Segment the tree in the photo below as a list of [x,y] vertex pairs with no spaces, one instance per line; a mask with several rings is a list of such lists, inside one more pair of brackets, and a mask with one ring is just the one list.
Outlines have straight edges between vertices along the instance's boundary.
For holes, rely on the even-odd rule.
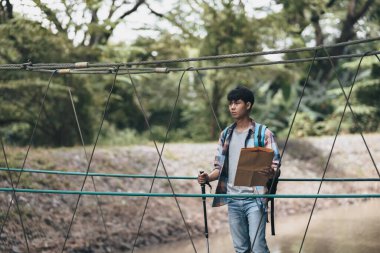
[[[315,45],[322,45],[326,43],[339,43],[349,41],[357,38],[358,31],[364,32],[363,37],[371,36],[371,31],[365,28],[371,23],[370,18],[374,16],[380,6],[378,1],[372,0],[361,1],[355,0],[347,0],[343,1],[329,0],[320,1],[310,0],[299,1],[289,0],[277,0],[276,2],[282,4],[284,8],[285,20],[291,26],[287,27],[294,30],[291,31],[306,43],[312,40]],[[329,64],[319,63],[318,68],[322,70],[318,75],[318,81],[325,85],[327,85],[329,79],[331,79],[332,69]],[[335,47],[329,50],[329,55],[340,55],[347,52],[345,45],[339,47]],[[311,27],[313,27],[314,35],[308,38],[305,35],[305,30]],[[335,65],[338,60],[334,60]],[[377,22],[379,21],[377,17]]]
[[[355,39],[379,36],[379,2],[370,0],[364,1],[351,0],[341,1],[328,0],[324,1],[305,0],[301,1],[284,0],[273,1],[282,6],[281,12],[267,16],[263,21],[267,23],[271,23],[275,30],[272,38],[265,40],[272,49],[278,47],[278,42],[287,41],[287,47],[295,48],[311,45],[333,44]],[[336,127],[328,127],[330,119],[334,122],[340,107],[336,102],[339,101],[344,104],[344,98],[336,78],[334,69],[327,60],[316,63],[313,69],[307,90],[301,108],[306,118],[310,119],[313,127],[328,126],[321,131],[310,130],[309,133],[318,134],[333,134]],[[378,43],[336,47],[327,50],[330,55],[337,55],[364,52],[370,50],[376,50]],[[333,63],[337,68],[341,82],[344,86],[350,86],[355,72],[352,67],[348,69],[341,66],[346,60],[333,60]],[[296,53],[285,55],[287,59],[302,57],[311,57],[311,53]],[[302,71],[306,74],[308,65],[296,63],[295,68]],[[304,82],[303,76],[291,88],[298,90]],[[318,56],[326,56],[324,52],[320,51]],[[329,92],[334,89],[340,93]],[[279,32],[276,27],[282,27]],[[281,26],[285,23],[290,25]]]
[[[124,0],[120,1],[110,0],[106,1],[100,0],[83,1],[63,0],[59,1],[60,5],[56,3],[50,3],[47,1],[37,0],[33,0],[33,2],[47,21],[49,21],[51,28],[55,30],[59,33],[64,34],[72,39],[75,44],[90,47],[107,44],[116,27],[121,23],[125,21],[125,18],[137,11],[142,6],[146,6],[154,12],[150,7],[147,0],[142,0],[130,1]],[[60,8],[54,6],[62,6]]]
[[[254,15],[259,11],[264,11],[259,7],[255,7],[248,1],[233,1],[221,0],[219,1],[188,1],[175,8],[168,14],[163,15],[174,25],[179,28],[182,33],[183,38],[196,47],[200,45],[199,49],[200,55],[213,55],[251,51],[259,51],[263,48],[296,48],[311,45],[332,44],[359,38],[379,36],[379,2],[374,0],[360,1],[355,0],[337,1],[329,0],[324,1],[306,0],[301,1],[285,0],[270,1],[272,5],[278,5],[276,10],[270,7],[264,10],[265,14],[262,18]],[[257,75],[243,74],[243,71],[234,70],[234,75],[224,75],[219,72],[208,72],[207,80],[213,84],[210,88],[213,106],[217,109],[217,115],[223,117],[218,111],[227,87],[231,87],[238,80],[258,91],[259,99],[257,105],[260,110],[256,115],[258,119],[264,118],[278,131],[286,128],[305,79],[308,68],[307,64],[291,64],[284,66],[254,68],[250,71]],[[335,73],[329,62],[317,62],[312,72],[304,102],[301,106],[301,111],[307,114],[314,122],[323,121],[335,112],[334,96],[329,95],[328,90],[339,87],[335,79]],[[344,53],[355,53],[376,49],[376,42],[372,44],[348,47],[338,47],[328,50],[330,55],[338,55]],[[298,53],[284,55],[285,59],[312,57],[309,52]],[[354,73],[350,71],[340,76],[344,85],[350,85]],[[343,71],[337,59],[332,62],[338,67],[339,74]],[[253,14],[249,15],[248,8],[254,8]],[[259,58],[242,60],[248,61],[261,60]],[[213,62],[209,65],[217,65],[219,62]],[[325,52],[320,52],[320,57]]]
[[[41,120],[38,125],[34,145],[73,145],[81,142],[76,129],[76,124],[68,94],[68,88],[72,89],[77,112],[82,121],[83,133],[86,143],[91,142],[94,134],[92,106],[94,105],[93,96],[87,84],[78,77],[56,76],[52,82],[42,114]],[[43,94],[47,86],[48,75],[30,72],[10,71],[4,71],[0,77],[0,97],[2,102],[0,106],[0,131],[7,141],[13,144],[27,144],[36,121]],[[1,42],[0,55],[0,63],[16,63],[25,62],[29,60],[38,59],[42,62],[48,62],[54,60],[66,62],[78,58],[81,52],[76,50],[64,36],[54,35],[48,30],[43,28],[36,22],[14,18],[0,25]]]
[[[165,134],[174,104],[177,93],[177,86],[182,73],[179,72],[175,73],[158,73],[139,75],[132,75],[135,84],[138,92],[142,98],[142,102],[150,123],[154,127],[153,131],[157,132],[157,136],[161,142],[165,138]],[[158,39],[139,37],[132,46],[127,49],[122,47],[113,47],[109,49],[111,57],[115,60],[124,61],[144,61],[165,59],[178,58],[182,58],[187,56],[186,48],[184,48],[176,36],[172,36],[164,31]],[[137,104],[129,76],[118,77],[119,87],[122,86],[120,93],[116,88],[115,95],[122,95],[122,101],[116,108],[111,105],[110,112],[110,117],[113,113],[113,109],[119,113],[119,121],[123,121],[127,127],[136,129],[140,132],[148,130]],[[178,129],[184,126],[181,114],[184,109],[183,98],[187,95],[188,87],[187,76],[185,76],[181,86],[181,101],[177,106],[171,128]],[[122,51],[126,54],[121,60],[120,56]],[[171,67],[181,66],[179,64],[171,64]],[[178,138],[171,134],[169,138]]]
[[[159,13],[150,7],[154,0],[136,1],[76,1],[62,0],[55,4],[47,1],[34,0],[35,7],[41,11],[42,19],[36,22],[32,22],[17,18],[9,1],[2,0],[0,12],[1,21],[0,30],[5,36],[1,37],[0,59],[1,63],[40,62],[62,62],[85,61],[121,62],[165,59],[266,50],[272,48],[295,48],[313,45],[336,43],[350,39],[379,36],[379,2],[374,0],[360,1],[272,0],[268,6],[258,7],[250,1],[219,0],[215,1],[178,1],[168,13]],[[279,65],[241,69],[204,71],[199,73],[211,98],[211,103],[222,126],[230,122],[224,101],[227,90],[240,84],[250,87],[257,93],[255,119],[265,122],[278,132],[287,128],[308,69],[308,64],[297,64]],[[200,140],[215,139],[218,130],[204,93],[203,87],[197,72],[188,72],[183,82],[180,103],[173,123],[177,136]],[[327,120],[333,121],[339,111],[337,102],[343,98],[333,91],[340,87],[335,80],[333,68],[326,61],[315,63],[301,109],[304,118],[309,120],[311,127]],[[174,99],[180,72],[167,74],[134,75],[139,91],[143,96],[149,118],[163,136],[174,101],[157,96],[158,92]],[[111,126],[121,131],[126,128],[133,128],[141,132],[146,130],[141,113],[136,113],[138,106],[127,76],[119,76],[106,119]],[[116,27],[130,15],[143,7],[161,19],[154,28],[161,33],[155,38],[140,38],[130,46],[110,44],[110,38]],[[67,86],[81,81],[90,97],[88,110],[94,112],[104,107],[104,98],[111,84],[110,76],[87,76],[83,79],[59,78],[56,82],[63,87],[53,92],[57,97],[59,92],[67,92]],[[219,61],[209,61],[171,64],[170,67],[211,66],[269,60],[265,57],[248,57]],[[378,44],[372,44],[330,49],[329,54],[353,53],[376,49]],[[343,61],[334,61],[344,85],[351,83],[355,71],[342,65]],[[31,74],[6,72],[0,78],[3,82],[24,80]],[[376,86],[372,85],[357,93],[357,102],[365,101],[371,92],[376,92]],[[310,51],[283,55],[287,59],[311,57]],[[41,78],[34,76],[28,82],[38,87]],[[312,134],[333,133],[326,129],[322,131],[307,131]],[[20,89],[23,104],[29,103]],[[61,127],[51,127],[59,134]],[[171,24],[170,28],[163,26],[164,22]]]
[[[174,26],[180,29],[183,43],[187,45],[200,55],[213,55],[226,54],[234,52],[256,51],[261,49],[259,37],[255,31],[257,24],[248,17],[243,5],[237,5],[230,1],[188,1],[187,5],[182,3],[177,5],[172,11],[162,16]],[[223,121],[225,113],[224,106],[222,103],[228,89],[239,84],[244,84],[252,87],[255,79],[252,73],[242,70],[234,70],[235,74],[231,75],[226,71],[208,71],[207,75],[203,74],[203,78],[209,92],[212,106],[214,109],[217,117]],[[207,102],[204,98],[203,89],[198,79],[195,90],[198,94],[199,99],[204,103],[203,108],[203,113],[193,116],[197,118],[198,123],[203,116],[205,119],[200,121],[206,122],[210,127],[208,138],[215,139],[218,133],[217,126]],[[220,61],[211,61],[206,63],[207,64],[216,66],[220,65]],[[247,58],[239,61],[242,62],[247,61]]]
[[13,17],[13,6],[10,2],[9,0],[0,0],[0,24],[4,23],[8,20],[12,19]]
[[[58,3],[37,0],[33,2],[40,13],[42,18],[36,22],[13,15],[13,6],[10,1],[2,0],[0,6],[0,31],[1,35],[0,63],[41,62],[47,63],[54,62],[98,61],[104,58],[104,50],[115,27],[142,5],[148,5],[147,1],[138,1],[132,4],[127,1],[69,1],[63,0]],[[101,111],[104,105],[104,98],[108,91],[110,78],[105,76],[87,76],[86,79],[77,76],[73,77],[55,77],[38,127],[34,144],[39,145],[72,145],[81,143],[77,132],[67,88],[71,87],[78,115],[82,121],[82,125],[85,143],[92,143],[96,122],[94,113]],[[11,72],[7,71],[1,75],[0,80],[1,98],[8,103],[2,103],[0,111],[4,112],[0,117],[0,131],[6,136],[8,141],[17,144],[26,144],[36,119],[41,97],[46,87],[48,77],[24,72]],[[108,120],[120,128],[131,125],[120,120],[120,108],[132,108],[137,106],[129,99],[118,105],[117,100],[111,106]],[[126,93],[121,89],[116,89],[114,97],[129,98],[131,94]],[[127,110],[129,120],[133,116],[135,111]],[[19,97],[18,103],[11,103],[10,98]],[[104,10],[108,10],[106,17],[101,16]],[[128,120],[135,123],[131,126],[137,127],[138,121]]]

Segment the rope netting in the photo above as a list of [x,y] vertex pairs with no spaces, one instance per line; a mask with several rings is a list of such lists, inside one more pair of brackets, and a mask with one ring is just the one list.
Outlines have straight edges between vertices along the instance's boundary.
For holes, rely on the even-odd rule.
[[[150,197],[167,197],[174,198],[189,240],[195,253],[197,250],[190,232],[190,227],[184,216],[183,210],[179,203],[177,198],[183,197],[200,198],[220,196],[229,198],[244,197],[254,198],[258,195],[249,196],[238,194],[208,194],[176,193],[171,180],[196,180],[196,177],[176,176],[170,176],[162,158],[177,107],[181,92],[181,84],[184,77],[190,71],[194,72],[202,85],[204,96],[218,128],[222,130],[201,75],[200,71],[229,69],[234,68],[245,68],[278,64],[287,64],[305,62],[311,62],[308,71],[288,132],[282,151],[280,159],[280,164],[283,159],[294,123],[307,87],[311,73],[317,61],[326,61],[332,68],[346,102],[335,135],[321,178],[279,178],[279,182],[319,182],[317,194],[265,194],[259,196],[266,198],[310,198],[315,199],[299,250],[301,253],[318,198],[380,198],[380,194],[319,194],[323,182],[380,182],[380,174],[374,158],[365,138],[357,116],[352,108],[350,100],[363,58],[374,56],[380,61],[379,55],[380,51],[375,50],[362,53],[330,56],[326,49],[336,47],[347,46],[380,41],[380,37],[351,41],[327,46],[323,45],[314,47],[234,54],[165,60],[118,63],[90,63],[86,62],[70,63],[40,63],[4,64],[0,65],[0,70],[13,70],[43,72],[51,73],[39,108],[39,112],[35,122],[21,168],[9,168],[6,150],[2,137],[0,139],[6,168],[0,168],[0,171],[8,172],[11,188],[0,188],[0,192],[11,193],[11,198],[1,226],[0,235],[4,233],[4,228],[9,219],[11,206],[15,204],[18,215],[23,231],[27,252],[30,252],[29,244],[17,193],[75,195],[77,197],[61,251],[64,252],[79,205],[82,195],[91,195],[96,197],[96,201],[105,234],[109,242],[110,236],[99,196],[147,197],[134,240],[132,249],[134,253],[149,203]],[[25,168],[26,163],[34,138],[37,127],[41,119],[41,115],[53,78],[60,74],[113,74],[114,76],[108,95],[95,140],[90,155],[86,151],[81,128],[73,99],[69,88],[70,101],[87,164],[85,172],[49,170],[42,170]],[[132,89],[159,158],[154,171],[152,175],[98,173],[90,172],[93,158],[109,107],[111,98],[119,75],[128,75]],[[379,178],[325,178],[330,159],[347,109],[351,112],[354,123],[359,132],[368,154]],[[177,92],[171,112],[164,139],[161,148],[159,148],[146,111],[141,100],[141,95],[136,87],[136,82],[132,76],[137,74],[154,73],[169,73],[172,72],[182,72],[177,87]],[[22,173],[35,173],[54,174],[62,176],[69,176],[84,177],[79,190],[26,189],[18,187]],[[137,192],[113,192],[97,191],[94,177],[106,177],[152,179],[149,191],[145,193]],[[297,53],[300,52],[314,52],[314,56],[310,58],[301,58],[289,60],[254,62],[197,67],[170,67],[170,64],[255,57],[268,55]],[[360,58],[348,95],[341,81],[334,60]],[[153,187],[156,179],[166,179],[170,189],[170,193],[153,193]],[[90,177],[94,191],[83,191],[88,177]],[[157,174],[160,165],[166,175],[161,176]],[[12,179],[12,172],[17,174],[17,180]],[[324,57],[317,57],[317,53],[325,53]],[[148,65],[155,65],[160,67],[144,67]],[[265,222],[263,213],[260,222]],[[271,192],[274,180],[268,191]]]

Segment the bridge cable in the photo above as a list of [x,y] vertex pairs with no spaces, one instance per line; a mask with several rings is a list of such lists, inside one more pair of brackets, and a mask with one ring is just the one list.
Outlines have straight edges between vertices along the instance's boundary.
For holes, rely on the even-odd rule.
[[[230,64],[199,67],[193,67],[187,71],[196,71],[217,70],[255,67],[262,66],[266,66],[284,64],[289,64],[309,62],[313,61],[313,58],[299,58],[295,59],[286,60],[270,61],[265,61],[253,62]],[[28,67],[27,69],[19,68],[14,69],[17,70],[23,70],[37,72],[46,72],[50,73],[53,71],[50,69],[58,69],[58,74],[113,74],[113,70],[108,67],[89,67],[77,69],[73,66],[70,68],[62,68],[68,66],[51,65],[46,68],[38,67]],[[186,67],[158,67],[154,68],[129,68],[129,74],[137,74],[160,73],[181,72],[186,70]],[[358,53],[354,54],[336,55],[330,57],[333,59],[347,59],[352,58],[361,57],[362,53]],[[120,67],[118,75],[128,75],[128,70],[121,67],[127,65],[127,63],[122,64],[114,63],[109,65],[113,67],[119,66]],[[316,57],[314,61],[322,61],[329,60],[329,57]],[[375,51],[370,54],[375,55],[380,53],[380,51]],[[4,69],[0,64],[0,70]]]
[[[88,164],[85,177],[84,178],[81,188],[81,192],[83,191],[90,168],[93,157],[98,141],[107,112],[113,90],[115,86],[119,68],[117,66],[115,73],[112,85],[109,92],[107,100],[102,117],[98,132],[96,138]],[[69,227],[66,234],[64,242],[62,248],[61,253],[63,253],[64,250],[72,227],[79,204],[81,198],[80,194],[77,199],[73,214],[70,223]]]
[[[290,135],[292,129],[295,121],[295,119],[299,110],[301,102],[305,92],[306,86],[309,81],[309,80],[311,73],[312,68],[313,68],[316,56],[317,56],[318,50],[315,50],[313,60],[309,67],[307,77],[304,82],[301,94],[290,126],[285,142],[280,158],[278,166],[279,166],[276,171],[275,175],[275,177],[278,172],[279,174],[279,169],[281,165],[281,162],[285,153],[287,145]],[[253,247],[257,238],[258,232],[262,222],[263,222],[264,218],[265,212],[262,212],[261,218],[256,230],[255,236],[253,241],[251,245],[251,252],[253,253]],[[268,191],[271,192],[274,186],[274,180],[273,179],[271,185]]]
[[211,110],[215,121],[217,125],[220,132],[222,131],[222,129],[219,122],[217,117],[216,114],[215,110],[212,105],[212,102],[208,94],[207,90],[203,81],[200,73],[199,70],[196,70],[197,76],[201,83],[203,88],[203,92],[205,95],[207,101]]
[[[168,177],[160,175],[136,174],[109,173],[93,173],[89,172],[87,176],[100,177],[106,177],[127,178],[158,179],[173,179],[178,180],[176,179],[191,180],[197,180],[197,177],[193,176],[168,176]],[[380,178],[376,177],[377,178],[324,178],[323,180],[320,178],[284,178],[280,177],[277,181],[296,182],[318,182],[322,181],[329,182],[376,182],[380,181]],[[48,174],[70,176],[85,176],[86,172],[71,171],[53,170],[24,169],[23,169],[22,173],[29,173]],[[22,169],[14,168],[9,168],[9,171],[14,172],[20,172]],[[0,171],[8,171],[8,168],[0,168]]]
[[[130,73],[129,76],[130,80],[137,99],[142,113],[145,121],[147,125],[155,147],[158,155],[159,155],[159,160],[156,168],[155,175],[156,175],[158,168],[160,162],[164,170],[166,176],[168,177],[168,175],[166,168],[162,159],[162,152],[163,154],[165,144],[167,140],[168,134],[170,130],[172,119],[173,121],[174,114],[180,94],[181,83],[184,76],[187,71],[184,71],[181,76],[180,80],[178,84],[177,94],[174,106],[172,110],[169,123],[161,150],[161,153],[159,150],[156,142],[146,113],[142,104],[141,97],[140,97],[135,84]],[[176,196],[174,194],[174,198],[182,219],[184,223],[189,239],[195,252],[197,252],[189,230],[188,224],[185,220],[183,213]],[[149,198],[148,196],[144,209],[143,214],[141,218],[137,234],[133,245],[132,252],[133,253],[134,251],[141,228],[143,219],[149,202]],[[169,178],[168,178],[168,182],[172,192],[175,194],[174,189]],[[153,185],[155,180],[153,179],[151,184],[150,191],[151,192]]]
[[[212,197],[235,198],[257,198],[257,195],[237,194],[217,194],[185,193],[175,193],[175,194],[166,192],[162,193],[131,192],[123,192],[97,191],[99,192],[91,191],[69,190],[39,189],[21,188],[0,188],[0,192],[11,192],[22,193],[45,194],[68,195],[87,195],[91,196],[95,195],[104,196],[145,197],[170,198],[197,198]],[[376,193],[365,193],[363,194],[260,194],[260,197],[265,198],[297,199],[313,199],[317,198],[324,199],[338,199],[361,198],[380,198],[380,194]]]
[[[338,136],[340,131],[341,125],[343,121],[346,110],[349,105],[349,100],[352,93],[353,88],[355,84],[356,80],[363,58],[367,56],[367,53],[364,53],[361,58],[358,65],[352,84],[349,92],[348,97],[345,95],[346,101],[346,103],[336,132],[332,146],[329,153],[322,177],[322,179],[324,178],[332,155],[333,150],[335,146],[336,140]],[[299,253],[301,253],[310,224],[315,208],[318,198],[315,198],[311,212],[308,221],[304,234],[302,241],[300,246]],[[317,194],[321,193],[320,192],[323,181],[321,181],[318,188]],[[342,89],[344,94],[345,94],[343,87],[340,81],[339,77],[337,77],[339,84],[340,85]],[[328,52],[324,48],[324,52],[329,56]],[[336,67],[332,64],[333,70]]]
[[[363,131],[359,123],[359,121],[351,106],[351,104],[352,103],[348,102],[348,106],[351,112],[354,122],[356,125],[357,129],[358,129],[364,144],[370,157],[378,176],[380,179],[380,173],[377,167],[376,163],[370,150],[367,143],[365,138],[363,134]],[[347,101],[349,100],[349,97],[347,97],[346,92],[345,92],[342,84],[338,74],[337,69],[332,60],[330,58],[330,63],[333,68],[340,87],[344,96]],[[364,57],[368,57],[369,56],[371,52],[366,52],[365,54],[364,52]],[[324,50],[327,55],[329,55],[325,48]],[[354,79],[354,83],[357,76],[357,72]],[[351,88],[350,93],[352,90]],[[376,55],[375,55],[376,57],[378,56]],[[360,69],[356,70],[359,71],[359,70]]]
[[219,60],[236,58],[277,54],[294,53],[312,51],[319,50],[323,48],[331,48],[344,46],[348,46],[358,44],[371,42],[380,40],[380,37],[374,37],[374,38],[354,40],[339,43],[328,45],[322,45],[311,47],[298,48],[290,49],[285,49],[266,51],[254,52],[240,53],[220,55],[216,55],[196,57],[173,59],[158,60],[150,61],[146,61],[123,63],[92,63],[94,64],[83,62],[85,63],[48,63],[50,64],[43,63],[31,64],[33,63],[13,64],[5,64],[0,66],[5,68],[16,67],[20,69],[36,68],[44,68],[49,67],[53,69],[60,68],[75,68],[98,67],[121,67],[127,65],[131,66],[136,65],[164,64],[169,63],[178,63],[199,61],[212,60]]
[[[28,155],[31,147],[36,130],[42,114],[44,104],[46,100],[47,94],[50,87],[50,85],[54,75],[56,74],[57,70],[56,70],[52,72],[48,81],[48,83],[43,96],[39,110],[39,112],[30,137],[28,146],[23,162],[21,169],[21,170],[18,175],[17,182],[16,180],[15,188],[17,188],[21,178],[22,172],[25,166]],[[6,214],[1,226],[0,231],[0,235],[2,234],[6,223],[7,223],[9,216],[10,209],[13,203],[14,198],[17,195],[13,194],[8,206]],[[29,249],[27,241],[26,240],[28,251],[29,253]]]
[[0,136],[0,140],[4,157],[6,166],[7,166],[8,170],[8,174],[10,179],[10,183],[13,191],[12,192],[12,200],[14,200],[16,204],[17,211],[19,216],[20,222],[23,232],[24,238],[28,253],[30,252],[27,236],[26,231],[23,220],[21,212],[19,205],[18,198],[17,198],[15,189],[12,177],[11,171],[9,170],[9,166],[7,157],[4,144],[2,139]]
[[[86,150],[84,141],[80,125],[76,111],[76,110],[72,95],[71,90],[69,87],[68,90],[71,102],[72,107],[76,122],[82,145],[86,160],[87,164],[89,162],[89,158]],[[96,200],[99,212],[104,229],[107,238],[107,242],[110,242],[110,238],[103,212],[99,197],[100,196],[96,195]],[[93,187],[95,192],[97,192],[97,188],[96,188],[94,176],[91,175],[92,183]],[[108,246],[111,246],[109,243]],[[111,250],[112,252],[112,247]]]

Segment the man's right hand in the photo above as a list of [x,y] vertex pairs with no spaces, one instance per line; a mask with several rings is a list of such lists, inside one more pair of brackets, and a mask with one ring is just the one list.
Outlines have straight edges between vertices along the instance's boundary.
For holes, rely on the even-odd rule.
[[198,183],[202,185],[203,184],[205,184],[209,182],[209,177],[208,173],[204,172],[203,172],[199,174],[198,177]]

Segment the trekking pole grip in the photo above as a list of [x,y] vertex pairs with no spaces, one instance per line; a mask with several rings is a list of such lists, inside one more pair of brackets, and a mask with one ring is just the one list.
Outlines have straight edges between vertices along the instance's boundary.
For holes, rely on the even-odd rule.
[[[202,194],[205,194],[205,183],[202,183],[201,186],[201,190]],[[201,170],[200,172],[199,170],[199,174],[203,174],[205,172]],[[201,198],[204,200],[207,198],[203,197]]]

